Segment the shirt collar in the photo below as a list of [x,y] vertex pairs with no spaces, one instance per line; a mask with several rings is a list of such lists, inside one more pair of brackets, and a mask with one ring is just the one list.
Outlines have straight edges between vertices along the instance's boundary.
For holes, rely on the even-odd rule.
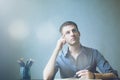
[[[69,53],[69,47],[68,46],[62,49],[62,51],[65,58]],[[81,44],[81,52],[83,50],[83,46]]]
[[69,52],[69,48],[67,47],[62,50],[64,57],[66,57],[67,56]]

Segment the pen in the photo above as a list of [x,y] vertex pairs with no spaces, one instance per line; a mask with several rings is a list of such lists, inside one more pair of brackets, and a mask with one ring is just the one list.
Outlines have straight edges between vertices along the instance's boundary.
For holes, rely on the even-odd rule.
[[76,75],[75,73],[74,78],[81,78],[79,77],[78,77],[77,73]]

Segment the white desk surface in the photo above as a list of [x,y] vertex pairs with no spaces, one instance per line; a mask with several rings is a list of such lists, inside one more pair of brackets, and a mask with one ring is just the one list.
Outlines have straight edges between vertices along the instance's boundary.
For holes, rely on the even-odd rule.
[[79,78],[80,79],[76,78],[66,78],[64,79],[53,79],[56,80],[103,80],[101,79],[91,79]]

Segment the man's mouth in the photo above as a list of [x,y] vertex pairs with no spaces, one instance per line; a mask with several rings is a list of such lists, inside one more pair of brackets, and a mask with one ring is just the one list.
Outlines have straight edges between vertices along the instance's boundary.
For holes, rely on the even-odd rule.
[[74,38],[71,38],[72,41],[76,40],[75,36]]

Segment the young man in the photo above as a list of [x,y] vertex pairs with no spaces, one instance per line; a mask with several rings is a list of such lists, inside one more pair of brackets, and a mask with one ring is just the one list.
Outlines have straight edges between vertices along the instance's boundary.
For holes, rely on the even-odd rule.
[[[60,32],[62,36],[61,37],[58,41],[56,46],[50,59],[44,70],[43,75],[44,80],[50,80],[54,79],[55,75],[59,68],[61,78],[70,78],[75,77],[80,78],[84,77],[88,79],[110,79],[117,78],[118,75],[116,71],[114,70],[113,69],[107,61],[102,55],[103,54],[99,53],[96,49],[89,48],[82,45],[81,46],[80,39],[80,33],[76,24],[77,23],[75,23],[71,21],[66,21],[68,22],[63,23],[60,28]],[[63,49],[64,44],[67,44],[68,46],[67,50]],[[102,73],[98,73],[96,70],[96,67],[98,67],[101,72]]]

